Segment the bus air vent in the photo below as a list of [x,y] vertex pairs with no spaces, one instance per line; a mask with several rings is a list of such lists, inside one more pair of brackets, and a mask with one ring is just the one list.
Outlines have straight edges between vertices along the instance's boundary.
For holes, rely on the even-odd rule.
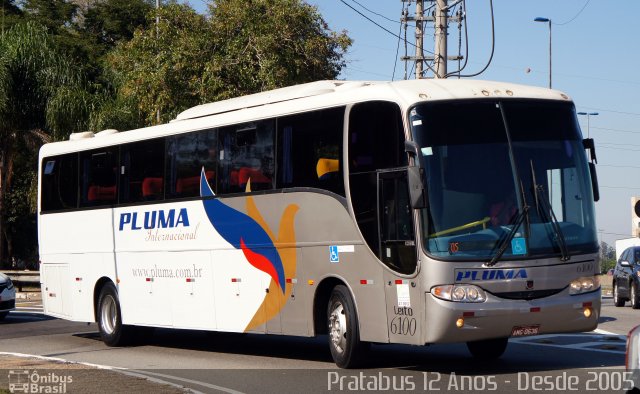
[[529,300],[542,298],[554,295],[560,292],[565,289],[544,289],[546,290],[523,291],[511,292],[493,293],[495,296],[506,299],[517,300]]
[[105,129],[95,134],[96,137],[101,137],[110,135],[118,133],[119,131],[115,129]]
[[81,139],[92,138],[94,137],[94,133],[89,131],[85,132],[72,133],[69,138],[70,141],[81,140]]

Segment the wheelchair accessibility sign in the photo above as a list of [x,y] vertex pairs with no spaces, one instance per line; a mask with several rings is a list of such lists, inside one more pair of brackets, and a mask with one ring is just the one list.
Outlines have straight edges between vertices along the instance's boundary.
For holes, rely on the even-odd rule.
[[523,255],[527,254],[527,248],[526,243],[524,238],[515,238],[511,240],[512,254],[515,255]]
[[354,253],[355,251],[355,246],[353,245],[330,245],[329,248],[330,262],[333,263],[339,263],[340,261],[340,253]]
[[339,254],[338,247],[337,245],[333,245],[329,247],[330,257],[330,262],[333,263],[339,263]]

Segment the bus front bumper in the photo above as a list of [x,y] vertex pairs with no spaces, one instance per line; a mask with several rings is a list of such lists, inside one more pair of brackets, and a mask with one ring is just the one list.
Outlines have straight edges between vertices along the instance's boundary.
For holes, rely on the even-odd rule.
[[486,339],[530,335],[593,331],[596,327],[600,315],[601,297],[601,289],[596,291],[579,295],[570,295],[567,290],[553,296],[532,300],[508,300],[489,295],[487,301],[482,303],[471,303],[451,302],[437,298],[430,293],[426,293],[426,315],[428,319],[426,326],[426,343],[466,342]]

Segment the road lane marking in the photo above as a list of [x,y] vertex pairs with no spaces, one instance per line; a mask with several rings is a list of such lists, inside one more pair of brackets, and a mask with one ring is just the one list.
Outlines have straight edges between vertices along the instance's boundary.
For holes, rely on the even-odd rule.
[[[593,333],[559,334],[547,334],[527,337],[515,338],[510,338],[511,342],[522,344],[542,346],[561,348],[565,349],[582,350],[606,353],[621,354],[625,354],[626,338],[625,336],[601,330],[594,330]],[[590,339],[582,342],[566,344],[554,343],[550,343],[538,342],[541,340],[559,337],[563,338],[574,337],[582,337]],[[598,348],[593,346],[621,346],[623,350]],[[615,342],[606,339],[606,337],[613,337]]]
[[154,376],[164,377],[162,378],[176,380],[182,382],[199,385],[205,387],[231,394],[244,394],[243,392],[237,391],[229,388],[223,387],[200,381],[190,379],[182,378],[176,376],[151,372],[144,370],[145,371],[137,370],[127,370],[130,371],[134,371],[142,375],[150,374]]

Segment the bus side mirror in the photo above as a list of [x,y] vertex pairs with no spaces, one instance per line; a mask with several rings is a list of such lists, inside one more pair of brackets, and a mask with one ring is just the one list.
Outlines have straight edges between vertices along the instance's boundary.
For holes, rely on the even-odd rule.
[[586,138],[584,139],[583,140],[583,145],[584,149],[588,150],[589,152],[591,162],[593,162],[597,163],[597,159],[595,149],[595,143],[593,138]]
[[421,169],[415,166],[409,166],[407,169],[407,179],[409,190],[409,194],[411,206],[414,209],[419,209],[426,208],[427,204],[427,200],[424,185],[422,173]]
[[595,164],[593,162],[589,162],[591,163],[588,163],[591,180],[592,187],[593,191],[593,196],[595,202],[599,201],[600,197],[599,192],[599,188]]

